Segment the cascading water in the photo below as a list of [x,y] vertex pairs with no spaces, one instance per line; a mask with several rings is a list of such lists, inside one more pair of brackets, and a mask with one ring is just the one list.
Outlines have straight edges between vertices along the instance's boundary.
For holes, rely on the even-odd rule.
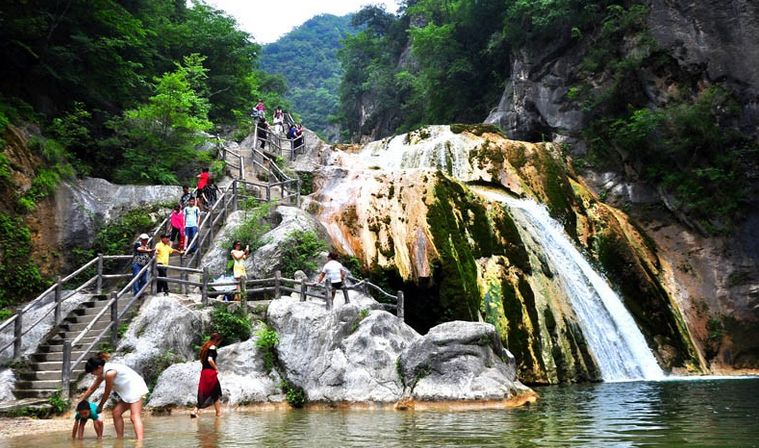
[[580,326],[605,381],[656,380],[664,377],[642,334],[619,297],[602,276],[598,274],[572,243],[559,223],[551,217],[545,207],[533,201],[516,199],[491,190],[477,189],[479,193],[491,200],[504,203],[508,206],[515,221],[536,240],[551,263],[569,296]]

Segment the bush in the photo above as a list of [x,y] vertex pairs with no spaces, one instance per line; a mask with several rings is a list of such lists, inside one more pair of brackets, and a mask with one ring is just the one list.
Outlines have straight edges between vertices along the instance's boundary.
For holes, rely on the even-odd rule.
[[249,339],[251,335],[251,324],[249,318],[239,309],[231,311],[224,305],[215,306],[211,314],[211,333],[216,332],[220,334],[222,338],[222,345],[228,345],[237,342]]
[[0,212],[0,308],[24,302],[43,290],[49,284],[49,280],[43,277],[38,267],[33,261],[31,250],[31,232],[21,220]]
[[261,350],[265,368],[268,374],[275,366],[277,355],[275,349],[279,342],[278,335],[274,329],[267,325],[258,331],[257,336],[256,347]]
[[307,272],[315,272],[318,268],[314,260],[322,252],[329,249],[329,245],[323,240],[319,238],[318,234],[314,231],[307,231],[297,230],[290,233],[282,244],[282,255],[281,270],[284,277],[291,278],[297,270],[303,270]]
[[280,386],[285,393],[286,400],[291,407],[296,408],[303,408],[307,401],[307,397],[305,392],[303,388],[299,387],[288,381],[284,380],[280,384]]
[[230,232],[224,248],[231,250],[233,242],[239,240],[241,241],[244,248],[247,244],[253,252],[264,244],[262,236],[272,228],[267,221],[271,205],[268,203],[259,204],[256,200],[246,200],[245,207],[251,207],[246,213],[245,221],[238,227],[234,231]]
[[142,375],[150,391],[152,392],[160,376],[167,368],[176,363],[185,361],[181,357],[170,350],[160,354],[160,355],[154,358],[143,368]]
[[62,398],[62,394],[61,390],[57,390],[50,398],[49,396],[48,402],[51,406],[54,414],[58,415],[62,414],[68,410],[70,406],[70,400],[65,400]]

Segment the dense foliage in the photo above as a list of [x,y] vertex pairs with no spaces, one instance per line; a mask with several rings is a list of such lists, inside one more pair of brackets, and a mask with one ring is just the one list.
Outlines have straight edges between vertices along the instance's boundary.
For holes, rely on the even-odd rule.
[[[482,121],[501,95],[515,52],[545,57],[547,52],[578,52],[581,56],[576,77],[564,81],[576,83],[567,92],[566,104],[575,103],[586,115],[583,136],[589,147],[589,156],[581,162],[623,172],[651,183],[668,197],[668,207],[677,210],[679,216],[708,234],[728,230],[733,216],[746,209],[757,167],[757,144],[745,136],[735,97],[727,88],[704,85],[697,67],[680,67],[671,56],[657,46],[647,29],[648,6],[643,1],[601,0],[406,0],[397,15],[387,13],[379,6],[367,6],[354,16],[354,25],[363,31],[346,38],[339,55],[344,71],[340,87],[340,121],[346,137],[354,140],[366,135],[377,138],[431,124]],[[648,83],[652,73],[668,78],[677,85],[677,94],[652,99]]]
[[310,19],[275,42],[264,46],[261,58],[261,67],[268,72],[284,76],[288,86],[286,97],[297,110],[306,126],[328,139],[336,137],[331,130],[331,121],[338,108],[338,88],[342,71],[337,59],[337,53],[341,40],[353,32],[350,15],[341,17],[325,14]]
[[[233,123],[245,117],[259,96],[277,102],[284,90],[284,81],[256,70],[258,47],[248,34],[238,29],[233,18],[199,1],[143,0],[125,2],[72,0],[67,2],[31,0],[6,2],[0,7],[0,56],[5,62],[0,69],[0,94],[7,103],[19,104],[30,111],[23,119],[39,122],[47,136],[56,140],[79,173],[132,182],[175,182],[177,176],[171,172],[180,165],[174,158],[187,156],[186,150],[167,155],[169,160],[155,158],[175,143],[186,149],[196,143],[197,131],[210,130],[212,121],[218,124]],[[191,158],[183,164],[208,162]],[[163,145],[148,151],[157,141]]]

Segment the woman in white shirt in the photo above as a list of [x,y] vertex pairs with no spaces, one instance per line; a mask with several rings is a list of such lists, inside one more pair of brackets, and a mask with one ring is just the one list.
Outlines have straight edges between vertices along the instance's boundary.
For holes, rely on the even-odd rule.
[[97,390],[100,384],[105,380],[105,388],[96,412],[101,412],[112,391],[117,393],[120,399],[114,407],[112,412],[117,438],[124,438],[124,425],[123,414],[126,410],[130,410],[130,419],[133,424],[137,440],[143,440],[144,434],[141,414],[143,405],[142,400],[149,390],[142,377],[136,372],[127,366],[120,364],[107,362],[109,358],[108,353],[101,353],[96,357],[89,358],[85,366],[85,372],[93,375],[95,379],[93,383],[81,397],[80,401],[85,400]]
[[337,261],[338,255],[334,252],[330,252],[328,256],[328,261],[322,269],[319,277],[316,283],[321,283],[326,276],[329,279],[332,290],[332,298],[334,299],[335,294],[338,289],[342,289],[344,280],[345,279],[346,269]]

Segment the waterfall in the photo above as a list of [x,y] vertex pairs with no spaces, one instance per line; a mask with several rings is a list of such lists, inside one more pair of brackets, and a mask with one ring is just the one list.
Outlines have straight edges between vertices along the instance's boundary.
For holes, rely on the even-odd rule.
[[516,222],[535,239],[549,260],[564,288],[567,292],[585,338],[605,381],[656,380],[664,376],[636,323],[619,298],[607,282],[590,264],[573,244],[559,223],[549,216],[547,208],[531,200],[515,199],[500,193],[489,190],[477,189],[484,197],[506,204]]

